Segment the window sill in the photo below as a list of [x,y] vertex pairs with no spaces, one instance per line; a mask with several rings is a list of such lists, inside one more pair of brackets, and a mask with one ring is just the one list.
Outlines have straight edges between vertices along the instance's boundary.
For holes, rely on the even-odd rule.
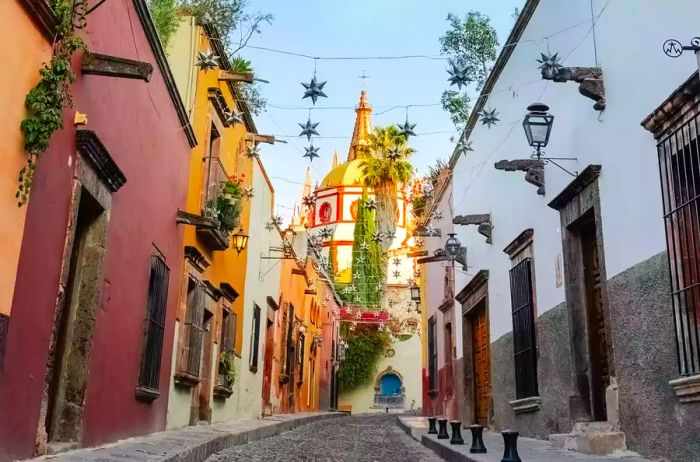
[[537,396],[532,397],[524,398],[511,401],[509,403],[515,414],[535,412],[539,410],[541,406],[541,397]]
[[160,391],[146,387],[138,386],[135,391],[135,396],[138,401],[147,402],[151,402],[155,400],[160,397]]
[[181,371],[174,374],[174,381],[176,385],[178,385],[189,388],[194,387],[200,382],[200,378],[196,376],[190,374],[186,372]]
[[221,385],[216,385],[213,390],[213,396],[216,398],[222,399],[226,399],[233,395],[233,391],[231,388]]
[[700,402],[700,374],[671,380],[669,383],[673,389],[680,403],[685,403]]

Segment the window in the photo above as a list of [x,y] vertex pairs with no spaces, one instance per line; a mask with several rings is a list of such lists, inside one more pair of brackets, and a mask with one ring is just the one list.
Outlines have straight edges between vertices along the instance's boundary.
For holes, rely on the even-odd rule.
[[531,258],[524,258],[510,270],[510,282],[513,328],[513,335],[516,389],[516,399],[538,396],[537,383],[536,348],[534,317],[533,288],[532,283]]
[[294,344],[293,340],[294,322],[294,307],[290,302],[286,315],[286,322],[285,341],[282,343],[283,347],[283,356],[284,372],[288,377],[290,381],[292,380],[293,366],[293,356]]
[[657,148],[658,152],[669,263],[671,276],[673,309],[679,370],[681,376],[696,374],[700,373],[700,330],[698,323],[700,316],[700,222],[698,218],[700,207],[700,113],[689,118],[685,118],[685,123],[660,140]]
[[260,325],[261,309],[256,303],[254,306],[254,312],[252,322],[251,344],[250,347],[250,356],[249,369],[253,372],[257,372],[258,366],[259,345],[260,333]]
[[438,389],[437,366],[438,358],[437,335],[437,325],[435,316],[433,315],[428,321],[428,373],[429,391],[434,391]]
[[187,311],[184,332],[185,341],[183,343],[181,370],[189,375],[193,377],[199,377],[204,333],[205,299],[205,291],[203,283],[191,277],[188,283],[187,306]]
[[298,371],[298,375],[297,384],[300,385],[303,383],[304,365],[304,351],[305,337],[303,334],[299,334],[297,340],[297,347],[296,345],[297,353],[297,362],[299,366]]
[[235,349],[237,318],[237,314],[231,311],[229,306],[224,306],[222,314],[222,325],[220,343],[221,347],[221,351],[228,352],[233,352]]
[[169,270],[162,258],[154,255],[151,259],[150,277],[149,281],[146,316],[144,329],[145,339],[142,356],[138,387],[148,392],[156,392],[159,388],[159,380],[163,343],[169,279]]
[[205,181],[203,185],[202,198],[202,208],[204,212],[204,216],[211,218],[215,217],[215,202],[220,190],[220,184],[228,178],[219,157],[220,145],[220,140],[221,136],[214,123],[212,123],[210,129],[209,143],[205,157]]

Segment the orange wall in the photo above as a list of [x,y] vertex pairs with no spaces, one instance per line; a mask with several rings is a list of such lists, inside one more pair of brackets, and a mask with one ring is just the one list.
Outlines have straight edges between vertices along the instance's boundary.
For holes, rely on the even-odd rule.
[[24,99],[27,93],[39,80],[39,70],[43,62],[47,62],[51,55],[51,46],[38,29],[18,0],[2,0],[0,4],[0,29],[5,37],[12,37],[12,41],[0,49],[0,60],[5,66],[5,70],[0,73],[0,101],[3,113],[0,119],[0,137],[2,144],[0,151],[0,237],[0,314],[9,315],[15,281],[17,265],[25,220],[26,207],[18,208],[15,196],[18,173],[25,161],[23,150],[23,138],[19,128],[21,120],[25,117]]

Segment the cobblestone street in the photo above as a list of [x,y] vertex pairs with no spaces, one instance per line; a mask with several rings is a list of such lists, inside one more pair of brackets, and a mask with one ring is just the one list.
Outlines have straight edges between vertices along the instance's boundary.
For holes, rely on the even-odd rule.
[[396,415],[377,414],[370,416],[356,416],[335,418],[306,425],[280,435],[233,447],[210,457],[207,462],[250,461],[345,461],[418,462],[439,462],[444,461],[409,436],[396,425]]

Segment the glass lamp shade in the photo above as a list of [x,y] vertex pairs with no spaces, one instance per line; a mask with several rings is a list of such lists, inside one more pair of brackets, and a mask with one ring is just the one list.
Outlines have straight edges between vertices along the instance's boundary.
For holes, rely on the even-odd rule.
[[455,260],[459,255],[461,247],[461,243],[459,241],[456,237],[456,233],[449,233],[448,235],[449,237],[445,244],[445,251],[447,255],[450,260]]
[[529,145],[533,147],[539,148],[547,146],[550,137],[554,116],[548,113],[549,108],[546,104],[536,103],[528,107],[529,112],[525,117],[523,121],[523,126]]
[[290,224],[284,232],[284,236],[291,247],[292,245],[293,247],[294,240],[296,236],[296,232],[293,230],[291,225]]
[[241,227],[236,233],[232,235],[233,245],[236,250],[239,255],[247,246],[249,236],[244,232]]
[[410,290],[411,298],[412,301],[420,301],[421,297],[420,292],[420,287],[415,284],[410,286]]

